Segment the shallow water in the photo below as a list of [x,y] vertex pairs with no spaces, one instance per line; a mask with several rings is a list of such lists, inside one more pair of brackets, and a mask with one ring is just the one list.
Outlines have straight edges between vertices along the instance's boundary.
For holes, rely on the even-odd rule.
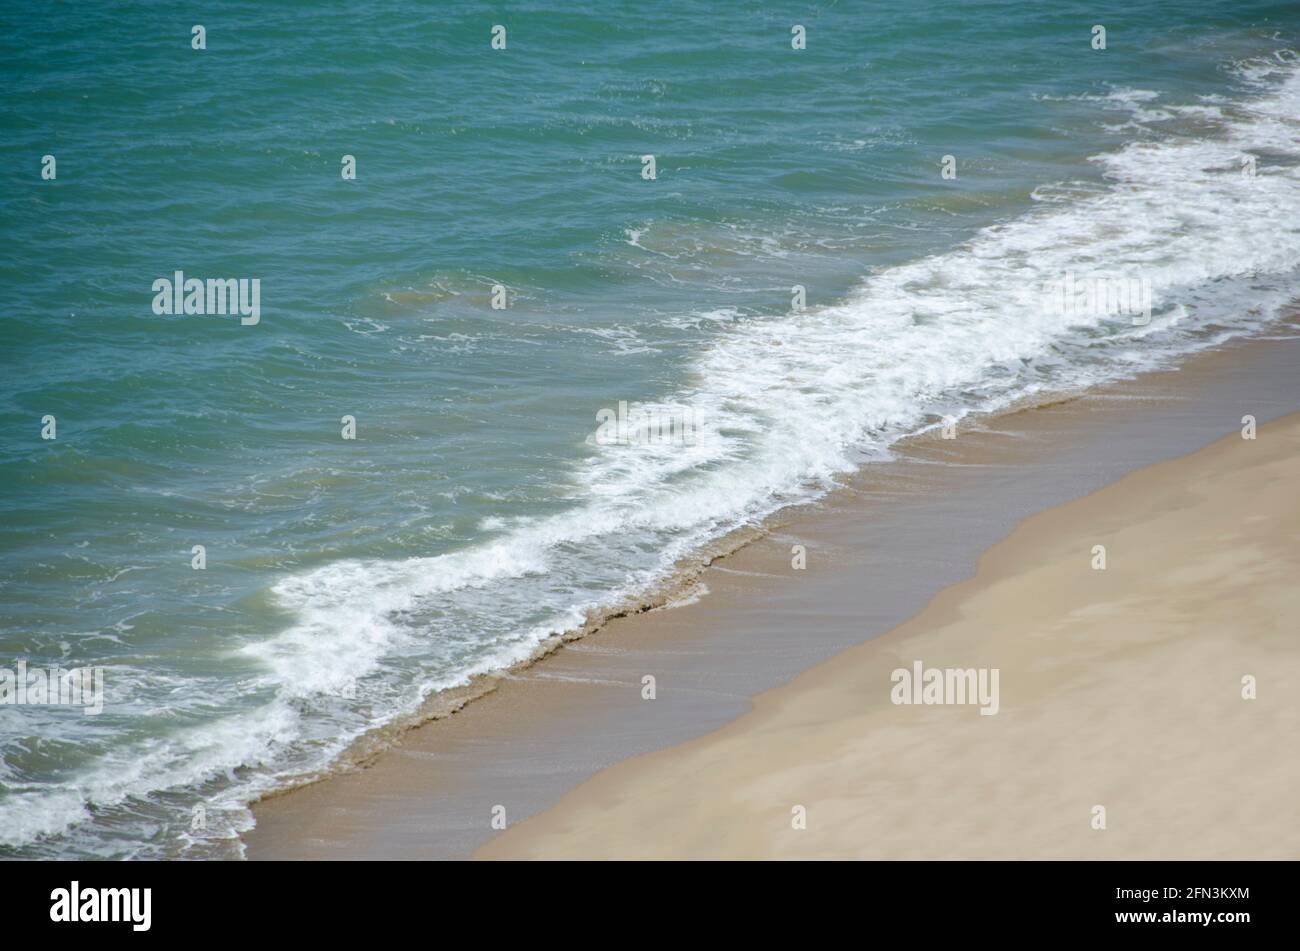
[[[106,712],[0,704],[0,856],[231,855],[250,795],[328,764],[355,736],[414,709],[427,694],[528,655],[543,637],[658,581],[678,559],[715,537],[819,491],[905,434],[967,414],[1140,372],[1266,326],[1295,295],[1300,273],[1300,14],[1282,3],[1061,5],[1046,12],[1008,3],[942,10],[778,7],[719,15],[673,1],[557,15],[534,3],[509,14],[506,50],[489,48],[493,7],[466,3],[431,20],[417,4],[369,2],[335,14],[234,3],[205,18],[207,50],[190,49],[190,23],[139,3],[57,14],[7,8],[0,16],[5,84],[0,266],[5,346],[0,404],[0,661],[105,668]],[[261,280],[261,322],[243,327],[236,316],[154,315],[152,282],[174,273]],[[1142,280],[1151,291],[1151,321],[1052,310],[1046,288],[1068,274]],[[636,406],[693,425],[692,439],[635,439]],[[633,404],[633,438],[611,444],[598,436],[598,412]],[[1092,24],[1108,25],[1107,50],[1089,48]],[[57,179],[40,179],[42,155],[56,155]],[[807,26],[807,49],[789,47],[794,23]],[[356,181],[340,177],[341,156],[357,157]],[[342,416],[356,417],[357,439],[340,438]],[[57,418],[57,439],[40,439],[44,415]],[[206,547],[207,569],[191,569],[192,546]],[[494,284],[507,288],[508,308],[492,309]],[[792,286],[806,287],[806,309],[792,309]],[[641,178],[645,154],[655,155],[657,179]],[[943,156],[956,158],[957,178],[941,178]],[[200,803],[209,829],[189,835]]]

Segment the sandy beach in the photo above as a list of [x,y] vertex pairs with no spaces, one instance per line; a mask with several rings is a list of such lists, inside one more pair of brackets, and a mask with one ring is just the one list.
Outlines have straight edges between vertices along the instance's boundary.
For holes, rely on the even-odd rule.
[[[0,855],[32,895],[17,904],[48,926],[112,921],[120,889],[156,889],[159,933],[182,927],[209,889],[161,869],[211,864],[257,919],[303,904],[244,862],[815,859],[903,860],[892,886],[924,911],[937,888],[903,883],[913,860],[939,860],[961,879],[974,859],[1034,882],[1000,918],[1079,922],[1080,912],[1145,925],[1151,885],[1130,859],[1219,860],[1205,879],[1243,901],[1270,859],[1300,860],[1300,502],[1300,3],[1055,3],[750,5],[721,11],[703,3],[448,5],[363,1],[332,17],[300,4],[240,4],[193,19],[159,16],[156,4],[11,5],[4,230],[5,372],[0,398]],[[1064,863],[1078,883],[1069,902],[1043,903]],[[1015,890],[981,866],[986,894]],[[1245,921],[1235,906],[1204,921]],[[125,880],[94,881],[107,861]]]
[[[621,617],[536,663],[495,678],[486,693],[456,713],[407,732],[360,765],[255,804],[256,827],[242,837],[249,859],[383,858],[399,859],[585,855],[920,855],[1096,854],[1102,848],[1192,848],[1142,819],[1135,833],[1131,791],[1187,779],[1170,799],[1149,793],[1165,822],[1183,823],[1178,803],[1217,792],[1222,756],[1250,754],[1258,760],[1229,785],[1233,809],[1295,789],[1269,776],[1288,741],[1273,732],[1288,713],[1282,683],[1289,654],[1242,621],[1267,603],[1261,572],[1295,573],[1279,556],[1259,566],[1238,536],[1202,549],[1184,546],[1183,530],[1218,523],[1198,515],[1147,525],[1148,515],[1183,511],[1194,501],[1186,456],[1211,444],[1227,463],[1284,465],[1294,426],[1262,426],[1257,441],[1240,440],[1242,415],[1270,421],[1295,411],[1300,340],[1290,332],[1197,356],[1169,370],[992,419],[951,439],[914,440],[891,463],[869,466],[828,498],[772,521],[763,536],[705,567],[685,604]],[[998,667],[1000,713],[981,717],[973,707],[892,706],[889,673],[918,659],[928,667]],[[1248,527],[1281,544],[1295,527],[1293,503],[1274,485],[1276,499],[1251,491],[1208,504],[1233,525],[1242,503],[1259,507]],[[1174,582],[1212,569],[1174,566],[1201,556],[1252,562],[1241,578],[1262,585],[1243,594]],[[1270,833],[1259,850],[1232,824],[1186,840],[1209,853],[1221,841],[1230,855],[1277,855],[1287,839]],[[807,686],[827,703],[798,713],[818,742],[784,731],[784,705]],[[1113,683],[1135,692],[1090,703],[1041,706],[1047,698]],[[955,835],[953,795],[999,805],[1000,823],[976,809],[963,822],[975,840]],[[1246,740],[1189,754],[1178,737],[1219,736],[1234,724],[1250,730]],[[952,630],[958,601],[978,589],[999,592],[979,602],[986,619]],[[956,838],[874,837],[860,822],[896,831],[924,824]],[[1094,805],[1108,805],[1108,829],[1076,842],[1046,834],[1088,831]],[[1237,700],[1240,676],[1267,670],[1258,701]],[[796,842],[783,838],[794,804],[808,807],[809,825]],[[1206,606],[1182,603],[1183,588],[1204,595],[1234,622],[1225,627]],[[1229,668],[1207,683],[1196,665],[1218,652]],[[1115,730],[1128,739],[1112,761],[1086,758],[1091,749],[1112,750]],[[1114,541],[1116,530],[1145,525],[1153,537]],[[779,739],[815,756],[785,763]],[[1096,544],[1108,545],[1107,570],[1090,568]],[[1081,538],[1066,531],[1076,520],[1071,504],[1088,513]],[[697,781],[659,784],[649,776],[678,776],[679,765]],[[1014,806],[1056,796],[1035,816]],[[656,700],[642,700],[645,676],[656,677]],[[1057,568],[1016,582],[1021,566]],[[1170,704],[1174,694],[1201,703],[1189,711]],[[796,544],[806,551],[806,569],[791,567]],[[1198,627],[1183,631],[1178,612],[1194,614]],[[707,769],[695,757],[726,748]],[[499,806],[508,824],[504,835],[492,822]],[[731,755],[747,735],[759,746]]]
[[[1300,857],[1300,766],[1290,754],[1300,733],[1300,499],[1300,414],[1259,428],[1254,440],[1235,433],[1189,456],[1151,466],[1072,503],[1035,515],[980,558],[975,578],[944,590],[919,615],[886,635],[848,650],[757,700],[753,711],[703,738],[609,768],[564,797],[555,807],[504,832],[477,852],[480,858],[830,858],[947,859],[1044,858],[1259,859]],[[919,662],[927,668],[997,669],[1000,688],[996,713],[984,716],[975,704],[914,705],[891,702],[892,674]]]

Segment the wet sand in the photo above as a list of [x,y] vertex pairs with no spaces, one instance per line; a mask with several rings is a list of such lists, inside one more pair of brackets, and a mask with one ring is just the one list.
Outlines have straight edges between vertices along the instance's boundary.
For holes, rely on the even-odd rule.
[[[756,697],[843,651],[893,630],[915,615],[941,590],[973,575],[977,558],[1027,516],[1083,496],[1143,466],[1184,455],[1238,430],[1245,413],[1263,422],[1300,408],[1300,340],[1255,340],[1189,359],[1180,369],[1097,390],[1081,398],[996,418],[951,440],[923,439],[902,447],[898,461],[868,466],[822,502],[791,511],[771,524],[767,536],[714,563],[699,577],[709,594],[685,606],[622,618],[500,682],[496,689],[449,718],[412,730],[368,765],[257,804],[257,828],[245,836],[249,858],[455,858],[497,840],[484,854],[530,854],[521,841],[554,817],[519,825],[607,766],[713,732],[751,709]],[[642,677],[655,676],[656,699],[642,700]],[[807,568],[790,566],[795,544],[806,547]],[[491,823],[501,806],[510,827],[504,836]],[[947,708],[901,708],[929,714]],[[1001,715],[976,721],[1012,722]]]

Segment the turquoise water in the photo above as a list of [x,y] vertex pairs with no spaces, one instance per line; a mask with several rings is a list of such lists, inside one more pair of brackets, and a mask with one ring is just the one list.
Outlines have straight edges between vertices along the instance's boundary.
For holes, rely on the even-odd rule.
[[[824,490],[839,473],[883,456],[897,437],[957,417],[1151,368],[1265,326],[1296,293],[1300,264],[1300,10],[1288,3],[697,4],[608,2],[558,14],[541,3],[424,5],[392,1],[320,10],[309,4],[226,3],[189,9],[123,2],[67,8],[12,3],[0,11],[3,384],[0,388],[0,664],[105,668],[105,712],[0,703],[0,856],[236,856],[250,796],[328,767],[356,736],[408,714],[430,693],[528,656],[541,639],[662,580],[672,565],[723,533]],[[1141,277],[1153,289],[1152,321],[1044,313],[1043,285],[1074,272]],[[153,313],[153,282],[178,270],[192,277],[260,280],[261,319]],[[607,444],[597,436],[598,413],[622,402],[692,418],[694,439]],[[1092,25],[1107,27],[1107,49],[1090,48]],[[207,49],[190,48],[193,24],[205,25]],[[793,24],[806,27],[807,49],[791,49]],[[505,50],[490,48],[496,23],[507,27]],[[191,568],[193,545],[206,547],[206,569]],[[342,156],[356,157],[356,180],[342,178]],[[792,286],[806,287],[806,310],[792,308]],[[341,438],[342,416],[356,418],[356,439]],[[45,154],[55,155],[57,178],[40,177]],[[57,439],[41,439],[44,416],[56,418]]]

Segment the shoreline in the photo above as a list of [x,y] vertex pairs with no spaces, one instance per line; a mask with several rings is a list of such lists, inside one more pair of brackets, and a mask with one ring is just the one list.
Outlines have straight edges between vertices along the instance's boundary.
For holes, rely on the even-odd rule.
[[[1260,427],[1253,441],[1232,434],[1188,456],[1143,468],[1088,496],[1030,517],[981,557],[975,577],[944,590],[915,618],[756,698],[754,710],[705,737],[619,764],[582,784],[549,810],[507,830],[475,852],[478,858],[790,859],[795,858],[982,859],[1293,859],[1300,855],[1300,823],[1291,807],[1300,784],[1300,766],[1277,755],[1300,730],[1300,653],[1293,634],[1300,608],[1300,502],[1291,490],[1300,476],[1300,412]],[[979,670],[979,698],[936,690],[927,705],[907,675],[921,665],[932,670]],[[1110,559],[1098,567],[1097,543]]]
[[[746,712],[750,698],[843,650],[894,627],[916,613],[940,588],[969,576],[969,566],[938,537],[921,546],[944,553],[944,570],[909,589],[889,612],[878,612],[869,629],[826,640],[808,651],[793,643],[764,644],[757,671],[706,672],[690,689],[707,694],[679,704],[677,715],[638,725],[625,708],[614,726],[594,757],[576,734],[567,744],[552,737],[541,745],[564,749],[565,769],[527,758],[538,737],[532,728],[510,741],[510,720],[563,731],[573,728],[553,721],[554,707],[591,702],[596,716],[607,716],[612,687],[634,688],[640,679],[625,662],[676,649],[683,627],[712,628],[718,623],[692,616],[737,607],[734,588],[748,577],[770,575],[772,552],[795,537],[820,536],[808,549],[810,567],[852,549],[858,539],[834,539],[833,513],[891,505],[925,487],[937,471],[1023,465],[1055,427],[1069,427],[1084,417],[1107,416],[1107,400],[1178,404],[1184,389],[1226,372],[1240,386],[1250,374],[1242,368],[1278,349],[1297,349],[1290,337],[1246,339],[1189,357],[1178,367],[986,419],[953,443],[922,435],[900,443],[898,461],[867,465],[827,498],[783,509],[747,538],[720,540],[718,548],[661,589],[662,598],[611,611],[575,632],[556,637],[525,664],[484,676],[484,683],[438,696],[409,723],[358,745],[340,771],[268,794],[253,806],[258,826],[244,836],[248,858],[359,855],[382,857],[460,857],[494,833],[481,820],[490,789],[507,787],[500,774],[516,772],[521,762],[495,769],[484,761],[504,744],[524,753],[523,769],[533,768],[541,779],[523,814],[536,812],[597,770],[631,756],[699,736]],[[442,839],[413,847],[396,832],[405,823],[431,819]],[[1203,444],[1193,437],[1155,454],[1151,462]],[[1295,386],[1282,385],[1280,409],[1295,408]],[[1032,502],[1020,517],[1062,501],[1048,492],[1044,502]],[[1017,519],[1012,517],[1000,532],[994,525],[988,544],[1001,537]],[[461,801],[440,812],[436,803],[442,795]],[[727,646],[704,647],[714,662]],[[701,601],[692,597],[697,584],[711,593]],[[1292,329],[1283,321],[1268,336]],[[1277,394],[1253,399],[1278,404]],[[970,560],[988,545],[976,542]],[[446,775],[469,768],[472,777]],[[405,819],[388,816],[394,805]],[[1279,414],[1264,408],[1260,420]]]

